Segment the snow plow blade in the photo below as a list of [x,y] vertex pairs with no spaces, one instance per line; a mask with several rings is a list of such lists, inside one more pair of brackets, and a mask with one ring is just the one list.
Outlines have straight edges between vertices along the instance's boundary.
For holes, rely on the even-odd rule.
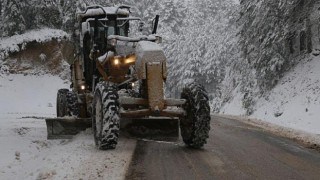
[[82,118],[51,118],[47,119],[44,120],[46,120],[47,132],[47,139],[70,139],[79,132],[91,127],[91,119],[89,118],[86,119]]
[[179,137],[179,122],[178,118],[159,118],[153,117],[152,118],[148,118],[126,119],[121,119],[121,126],[120,130],[126,134],[127,134],[132,137],[143,139],[153,140],[158,141],[177,141]]

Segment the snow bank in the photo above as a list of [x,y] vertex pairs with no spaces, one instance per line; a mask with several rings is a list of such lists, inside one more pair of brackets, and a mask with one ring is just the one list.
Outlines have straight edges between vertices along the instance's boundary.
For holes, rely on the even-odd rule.
[[45,28],[43,29],[37,30],[33,30],[20,35],[17,35],[9,37],[4,38],[0,38],[0,60],[3,59],[8,56],[8,53],[17,52],[18,52],[25,49],[26,44],[29,42],[35,41],[39,43],[43,42],[47,42],[51,40],[53,39],[51,38],[60,39],[69,38],[69,35],[65,32],[61,30]]
[[[251,117],[257,118],[270,123],[314,134],[320,134],[320,81],[320,57],[315,57],[311,60],[305,60],[299,64],[291,71],[286,74],[279,82],[277,86],[266,95],[258,99],[255,105],[255,111]],[[241,98],[234,98],[232,102],[224,106],[222,112],[226,114],[240,115],[244,115],[244,111],[242,107],[235,104],[241,104]]]
[[69,88],[69,81],[63,81],[58,77],[49,75],[35,76],[25,76],[21,74],[17,74],[15,75],[11,75],[0,77],[0,92],[1,96],[0,107],[0,116],[6,116],[9,114],[20,114],[20,116],[26,115],[45,116],[55,117],[55,110],[56,94],[58,89],[63,88]]
[[47,133],[44,117],[55,117],[56,92],[60,88],[68,88],[69,83],[55,76],[47,75],[38,76],[34,75],[25,76],[20,74],[0,76],[0,95],[1,93],[0,106],[0,179],[27,179],[25,180],[43,179],[123,179],[135,148],[135,140],[120,137],[116,150],[104,151],[97,150],[94,143],[93,135],[90,129],[79,134],[72,139],[68,140],[47,140]]
[[246,114],[246,110],[243,108],[242,107],[242,98],[241,93],[239,93],[234,97],[232,102],[225,105],[224,106],[220,111],[221,112],[234,115],[242,115]]
[[294,129],[281,126],[265,121],[259,120],[260,119],[249,118],[244,116],[240,116],[224,115],[219,114],[215,116],[219,116],[236,120],[249,124],[253,126],[259,127],[267,131],[280,136],[288,138],[303,144],[305,146],[311,149],[313,149],[320,150],[320,135],[317,135],[303,131],[301,131]]
[[316,134],[320,134],[320,85],[320,58],[315,58],[311,61],[307,62],[303,62],[296,66],[294,70],[284,76],[277,86],[271,91],[269,96],[265,98],[261,98],[256,105],[256,110],[253,115],[253,117],[259,118],[279,125],[301,130]]

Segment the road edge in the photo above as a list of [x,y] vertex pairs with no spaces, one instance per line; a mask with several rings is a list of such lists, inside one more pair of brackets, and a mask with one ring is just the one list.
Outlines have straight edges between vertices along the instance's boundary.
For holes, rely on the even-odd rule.
[[308,148],[311,149],[318,150],[316,151],[320,152],[320,135],[314,134],[299,130],[281,126],[268,122],[259,119],[247,117],[248,116],[239,116],[224,114],[211,114],[211,116],[215,116],[224,118],[228,118],[230,119],[239,121],[253,126],[261,128],[266,131],[279,136],[287,138],[299,143]]

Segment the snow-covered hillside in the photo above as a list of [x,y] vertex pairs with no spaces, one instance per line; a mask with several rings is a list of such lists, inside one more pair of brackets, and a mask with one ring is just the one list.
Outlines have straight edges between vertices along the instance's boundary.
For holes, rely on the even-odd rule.
[[[256,102],[254,112],[250,117],[256,118],[275,124],[282,126],[304,131],[315,134],[320,134],[320,78],[319,80],[320,74],[319,70],[320,68],[320,57],[312,57],[301,62],[292,70],[286,73],[276,86],[272,90],[262,97],[254,99]],[[244,115],[247,113],[243,108],[241,98],[239,98],[239,94],[234,94],[235,98],[229,103],[224,106],[221,111],[226,114],[240,115]]]
[[220,102],[222,106],[220,113],[239,115],[245,115],[278,125],[315,134],[320,134],[320,126],[319,111],[316,110],[320,108],[319,97],[319,75],[318,70],[320,65],[319,52],[319,22],[318,24],[320,1],[302,1],[298,0],[284,1],[253,0],[255,1],[240,1],[240,8],[241,8],[239,20],[240,33],[237,37],[241,55],[238,60],[234,61],[227,69],[228,72],[222,82],[221,91]]

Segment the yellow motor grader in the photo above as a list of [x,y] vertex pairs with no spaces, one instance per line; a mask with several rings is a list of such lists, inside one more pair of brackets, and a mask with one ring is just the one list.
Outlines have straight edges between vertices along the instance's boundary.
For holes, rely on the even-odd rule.
[[79,52],[71,66],[72,81],[71,89],[59,89],[57,95],[57,118],[46,119],[48,139],[69,138],[88,127],[92,127],[96,146],[100,149],[115,149],[121,128],[135,136],[161,140],[161,136],[178,137],[179,127],[183,141],[189,146],[195,148],[201,148],[206,142],[210,128],[210,110],[207,94],[203,86],[196,83],[186,85],[181,94],[181,99],[164,98],[164,85],[167,78],[167,67],[165,54],[159,44],[162,38],[156,34],[159,18],[158,14],[152,21],[152,32],[148,35],[141,35],[133,37],[129,37],[130,24],[137,22],[137,29],[143,30],[143,24],[140,18],[132,17],[129,6],[104,7],[98,5],[87,7],[85,11],[77,14],[77,18],[79,22]]

